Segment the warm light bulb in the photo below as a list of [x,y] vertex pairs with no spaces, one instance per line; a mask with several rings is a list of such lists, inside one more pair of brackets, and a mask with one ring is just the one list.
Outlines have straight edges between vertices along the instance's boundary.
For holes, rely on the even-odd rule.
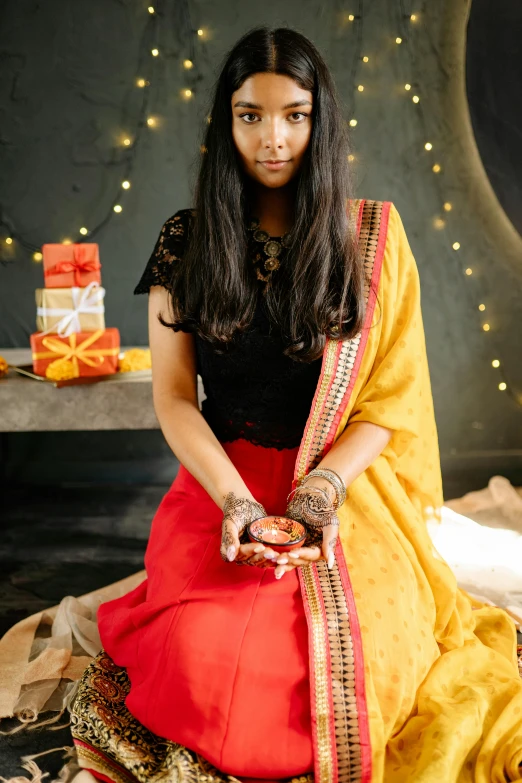
[[498,368],[500,365],[500,361],[498,359],[494,359],[493,361],[492,359],[492,365],[494,368]]
[[86,227],[82,227],[79,229],[79,233],[83,235],[87,235],[88,233],[88,229]]
[[411,14],[410,18],[412,22],[417,20],[417,16],[415,14]]
[[499,390],[504,391],[502,390],[506,390],[507,386],[508,385],[504,382],[500,382],[498,386]]
[[128,189],[131,187],[130,182],[126,180],[122,182],[122,188],[127,190]]
[[473,270],[469,267],[465,269],[465,274],[469,276],[472,275]]
[[402,38],[398,37],[396,37],[395,41],[397,44],[401,44],[402,42]]
[[349,125],[353,127],[355,127],[357,125],[357,121],[356,119],[352,119],[349,121]]
[[458,242],[454,242],[452,246],[454,250],[456,250],[460,249],[460,243]]
[[485,311],[486,307],[485,304],[481,303],[478,307],[479,311]]
[[6,244],[10,245],[11,243],[12,245],[13,239],[11,237],[7,237],[5,240]]
[[184,96],[188,98],[192,96],[192,94],[193,94],[191,89],[184,89],[183,92]]
[[362,85],[358,85],[358,86],[357,90],[361,92],[364,91],[364,86]]
[[41,262],[43,258],[43,256],[41,252],[35,252],[33,255],[33,260],[36,262]]
[[113,210],[117,213],[121,213],[122,211],[122,206],[117,204],[115,206],[114,204]]
[[203,36],[204,32],[201,28],[197,30],[198,37],[199,36]]
[[159,50],[156,48],[155,48],[151,50],[151,55],[155,57],[159,55]]
[[412,98],[412,101],[417,104],[420,100],[420,97],[416,95],[415,94]]
[[156,120],[154,117],[151,117],[147,118],[147,125],[151,127],[157,126],[156,125]]
[[353,14],[351,14],[348,16],[348,20],[351,22],[354,21],[355,17]]
[[155,11],[154,7],[150,6],[148,7],[148,11],[150,14],[154,14],[155,12]]
[[448,202],[445,202],[443,206],[445,211],[449,211],[448,212],[452,210],[452,204]]
[[438,173],[440,172],[441,168],[440,164],[434,164],[432,168],[433,172]]
[[123,141],[124,146],[130,146],[131,144],[131,140],[129,138],[125,138]]
[[363,62],[367,63],[369,61],[369,57],[367,56],[363,56],[362,61],[363,59]]
[[406,91],[407,91],[411,90],[411,86],[408,82],[404,87]]
[[183,62],[184,67],[187,69],[191,69],[193,66],[193,62],[189,59],[185,59]]
[[67,238],[63,240],[62,239],[62,244],[65,245],[71,245],[72,243],[73,242],[69,239]]
[[490,330],[490,325],[488,323],[484,323],[482,327],[485,332],[486,330],[486,332]]
[[138,87],[142,88],[146,86],[146,80],[142,78],[139,78],[136,83]]
[[427,150],[431,150],[432,148],[432,144],[429,142],[428,141],[425,145],[425,149]]
[[349,154],[348,157],[348,159],[351,163],[354,159],[355,161],[355,156],[353,154]]
[[445,224],[445,222],[444,220],[440,218],[436,218],[434,222],[434,224],[435,228],[440,229],[444,228]]

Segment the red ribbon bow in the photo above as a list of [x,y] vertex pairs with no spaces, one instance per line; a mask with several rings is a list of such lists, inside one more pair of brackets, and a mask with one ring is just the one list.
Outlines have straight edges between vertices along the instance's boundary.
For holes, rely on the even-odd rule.
[[74,285],[80,288],[81,282],[81,274],[87,272],[94,272],[101,268],[100,262],[95,260],[89,260],[84,258],[85,252],[85,248],[80,245],[72,245],[73,255],[73,260],[68,260],[59,262],[45,271],[45,275],[52,275],[73,272],[74,276]]

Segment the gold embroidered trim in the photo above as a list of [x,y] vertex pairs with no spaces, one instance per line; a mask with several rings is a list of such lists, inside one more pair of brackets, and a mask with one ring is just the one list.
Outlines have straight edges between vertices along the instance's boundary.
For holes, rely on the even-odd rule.
[[316,588],[312,566],[306,566],[301,569],[302,581],[305,587],[311,618],[311,633],[314,652],[314,672],[315,694],[314,694],[319,776],[317,783],[330,783],[333,779],[333,749],[331,744],[330,725],[330,710],[328,698],[328,686],[327,641],[321,608],[321,597]]
[[[313,648],[315,699],[313,706],[317,719],[317,746],[319,779],[315,783],[329,783],[333,780],[334,760],[329,725],[329,715],[323,712],[329,709],[329,691],[332,696],[338,783],[360,783],[362,776],[362,764],[355,676],[355,661],[348,608],[337,562],[330,571],[324,561],[302,568],[302,584],[306,590],[303,598],[308,604]],[[295,475],[300,480],[320,462],[336,434],[331,431],[337,412],[347,404],[346,397],[362,336],[361,332],[351,339],[343,341],[335,368],[335,356],[339,343],[333,337],[327,340],[319,391],[308,420],[303,445],[297,460]],[[368,304],[380,230],[383,202],[366,200],[363,205],[358,247],[364,261],[365,276],[364,297]],[[360,206],[360,199],[351,203],[350,224],[355,226]],[[330,651],[331,671],[326,670],[326,642]],[[333,371],[333,383],[327,388]]]
[[132,783],[133,777],[129,775],[123,775],[114,767],[103,761],[103,758],[93,751],[82,746],[76,745],[76,752],[79,765],[81,768],[88,769],[101,773],[116,783]]
[[338,783],[357,783],[361,780],[362,770],[358,712],[356,698],[355,661],[348,609],[337,562],[330,571],[324,561],[318,561],[317,566],[325,610],[331,662],[331,676],[338,772]]
[[330,376],[335,360],[335,355],[337,348],[337,342],[333,340],[328,340],[325,347],[325,357],[323,360],[323,371],[319,393],[316,403],[312,411],[307,427],[304,444],[297,469],[297,477],[300,481],[312,467],[308,468],[311,453],[313,453],[312,443],[317,438],[317,434],[319,427],[318,423],[323,401],[325,399]]

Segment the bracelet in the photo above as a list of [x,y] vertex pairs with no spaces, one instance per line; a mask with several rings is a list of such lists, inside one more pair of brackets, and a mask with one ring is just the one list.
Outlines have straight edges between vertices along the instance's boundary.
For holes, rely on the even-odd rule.
[[315,476],[325,478],[334,488],[336,493],[335,510],[337,510],[344,502],[346,498],[346,484],[340,475],[335,471],[329,468],[315,468],[306,475],[298,484],[298,486],[302,486],[308,479]]

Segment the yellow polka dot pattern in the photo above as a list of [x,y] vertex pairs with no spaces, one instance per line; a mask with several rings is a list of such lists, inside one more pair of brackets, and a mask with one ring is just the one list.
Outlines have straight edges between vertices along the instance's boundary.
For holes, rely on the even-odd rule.
[[522,779],[522,685],[517,666],[515,625],[503,610],[478,603],[458,588],[451,569],[434,549],[425,524],[426,517],[438,512],[443,501],[438,443],[421,311],[419,273],[398,212],[392,203],[374,319],[352,395],[339,426],[337,437],[350,422],[370,421],[393,430],[391,442],[369,468],[349,487],[346,501],[340,512],[340,536],[354,593],[364,652],[365,684],[372,751],[372,783],[401,783],[418,780],[428,783],[503,783]]

